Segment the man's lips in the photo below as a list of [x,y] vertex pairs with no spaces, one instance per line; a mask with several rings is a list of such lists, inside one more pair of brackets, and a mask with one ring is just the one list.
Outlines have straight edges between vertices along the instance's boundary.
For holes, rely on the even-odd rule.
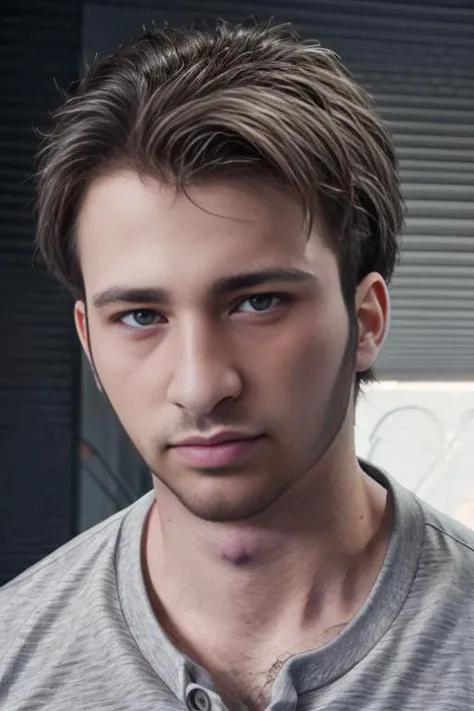
[[171,451],[180,459],[186,463],[198,468],[219,468],[236,464],[250,454],[255,447],[262,438],[261,436],[250,436],[237,438],[234,434],[231,439],[225,439],[221,436],[206,438],[189,438],[171,447]]
[[197,434],[185,437],[170,443],[170,446],[177,446],[198,445],[207,446],[230,442],[231,441],[251,439],[255,438],[257,435],[250,431],[234,429],[223,429],[216,430],[212,433],[207,435]]

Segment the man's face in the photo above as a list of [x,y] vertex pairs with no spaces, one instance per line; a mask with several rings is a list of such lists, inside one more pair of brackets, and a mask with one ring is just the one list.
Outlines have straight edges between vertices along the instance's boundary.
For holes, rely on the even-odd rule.
[[[95,181],[89,190],[79,216],[77,233],[79,254],[87,295],[89,340],[82,302],[76,305],[76,320],[80,337],[93,362],[99,382],[133,443],[157,478],[195,515],[210,520],[240,520],[264,510],[312,470],[330,445],[334,445],[347,414],[354,376],[355,339],[341,292],[337,261],[316,221],[309,239],[299,206],[276,186],[239,181],[217,181],[190,188],[187,196],[127,171]],[[241,438],[240,443],[170,447],[188,437],[215,435]]]

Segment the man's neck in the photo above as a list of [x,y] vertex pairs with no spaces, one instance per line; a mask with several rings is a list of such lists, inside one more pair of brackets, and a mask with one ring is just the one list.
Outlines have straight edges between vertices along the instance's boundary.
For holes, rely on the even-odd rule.
[[[391,524],[385,490],[365,475],[354,458],[351,467],[322,472],[304,484],[295,487],[270,510],[250,521],[214,524],[198,519],[185,509],[168,490],[159,490],[158,502],[150,514],[144,550],[145,573],[149,594],[159,620],[179,648],[205,667],[218,679],[231,667],[235,670],[238,658],[247,660],[249,668],[270,668],[279,658],[320,646],[344,627],[366,600],[382,565],[388,542]],[[225,678],[222,686],[233,686]]]

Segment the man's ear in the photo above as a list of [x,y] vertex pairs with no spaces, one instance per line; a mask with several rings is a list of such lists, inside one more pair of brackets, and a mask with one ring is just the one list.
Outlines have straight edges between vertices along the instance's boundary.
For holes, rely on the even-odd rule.
[[357,287],[356,296],[356,312],[358,324],[358,338],[356,356],[356,372],[363,372],[372,367],[384,342],[388,330],[390,315],[390,304],[387,285],[380,274],[373,272],[366,276]]
[[74,309],[74,319],[77,333],[84,352],[88,359],[96,385],[99,391],[102,391],[102,387],[99,379],[97,375],[91,353],[89,333],[88,323],[85,302],[80,300],[75,302]]
[[74,305],[74,319],[77,333],[83,349],[89,361],[91,361],[89,342],[88,326],[85,303],[81,300],[77,300]]

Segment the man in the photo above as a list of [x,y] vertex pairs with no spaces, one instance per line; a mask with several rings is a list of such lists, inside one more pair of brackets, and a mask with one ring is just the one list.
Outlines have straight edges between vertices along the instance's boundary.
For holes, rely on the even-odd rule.
[[74,293],[77,331],[98,383],[153,475],[153,491],[131,507],[76,538],[0,591],[0,705],[1,709],[94,710],[276,710],[466,711],[473,707],[474,534],[431,509],[374,467],[357,461],[354,449],[354,410],[359,384],[373,378],[372,367],[386,334],[389,309],[387,286],[396,263],[403,211],[393,144],[365,91],[356,86],[333,53],[302,41],[287,27],[219,25],[215,30],[156,31],[92,66],[74,94],[57,113],[40,158],[37,242],[47,264]]

